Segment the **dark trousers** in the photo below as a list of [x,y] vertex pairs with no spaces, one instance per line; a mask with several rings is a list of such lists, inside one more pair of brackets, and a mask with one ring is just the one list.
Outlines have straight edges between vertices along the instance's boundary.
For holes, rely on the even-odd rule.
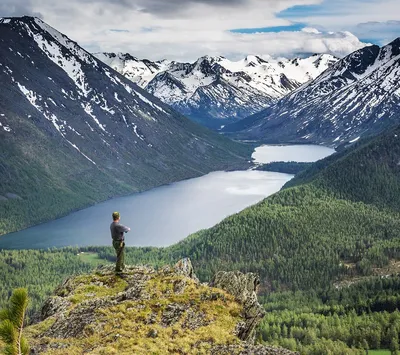
[[125,267],[124,261],[125,257],[125,245],[124,241],[113,241],[113,247],[115,248],[117,255],[116,267],[115,271],[118,272],[122,272],[122,271]]

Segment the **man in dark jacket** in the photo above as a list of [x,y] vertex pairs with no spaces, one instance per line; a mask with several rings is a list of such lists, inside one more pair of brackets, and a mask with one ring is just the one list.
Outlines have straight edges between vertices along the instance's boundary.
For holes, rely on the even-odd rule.
[[110,229],[113,243],[113,247],[115,248],[117,255],[116,267],[115,272],[120,275],[125,267],[124,262],[124,257],[125,251],[124,253],[125,246],[124,237],[124,233],[129,232],[130,228],[118,223],[120,222],[120,213],[115,211],[112,215],[113,221],[110,226]]

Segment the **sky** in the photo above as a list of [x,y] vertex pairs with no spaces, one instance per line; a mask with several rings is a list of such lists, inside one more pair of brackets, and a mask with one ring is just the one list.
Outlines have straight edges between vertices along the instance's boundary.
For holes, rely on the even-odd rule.
[[167,59],[186,61],[193,61],[204,55],[222,55],[230,59],[235,60],[251,55],[266,55],[289,58],[314,53],[328,53],[341,57],[368,44],[383,45],[400,36],[400,0],[394,0],[67,0],[0,0],[0,17],[31,15],[40,18],[81,45],[90,52],[120,52],[129,53],[139,58],[147,58],[151,60]]

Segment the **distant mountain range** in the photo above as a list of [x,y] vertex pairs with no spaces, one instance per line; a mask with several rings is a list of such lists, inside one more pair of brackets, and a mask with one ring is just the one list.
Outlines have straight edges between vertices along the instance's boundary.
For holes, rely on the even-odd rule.
[[226,132],[231,132],[237,138],[243,139],[260,140],[266,142],[305,142],[334,145],[338,145],[351,141],[356,141],[361,136],[375,134],[392,125],[400,122],[400,37],[382,48],[375,45],[358,50],[334,64],[314,80],[306,84],[289,94],[272,106],[263,111],[224,128]]
[[192,122],[91,55],[67,37],[37,18],[0,18],[0,235],[29,225],[60,216],[69,211],[118,195],[139,191],[175,181],[200,175],[213,170],[247,166],[251,152],[249,148],[233,142]]
[[129,54],[116,53],[95,53],[94,55],[108,65],[183,114],[207,126],[217,129],[224,125],[244,118],[274,104],[279,99],[305,83],[313,79],[339,60],[331,55],[314,55],[308,58],[282,59],[264,58],[257,56],[249,56],[242,60],[234,62],[222,57],[203,56],[193,63],[183,63],[165,60],[156,62],[138,59]]

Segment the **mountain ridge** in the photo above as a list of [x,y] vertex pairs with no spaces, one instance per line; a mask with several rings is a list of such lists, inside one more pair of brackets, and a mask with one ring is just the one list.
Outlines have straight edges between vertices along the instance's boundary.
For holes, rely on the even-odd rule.
[[191,63],[182,63],[164,60],[155,62],[137,59],[129,54],[115,53],[95,53],[96,56],[128,78],[176,109],[180,112],[205,125],[217,129],[231,121],[236,121],[271,105],[278,99],[315,77],[331,65],[336,62],[337,58],[325,54],[319,55],[315,54],[308,58],[276,59],[269,57],[265,59],[258,56],[250,55],[239,61],[231,61],[221,56],[204,56]]
[[269,108],[232,125],[225,127],[225,131],[235,137],[243,139],[252,139],[273,142],[304,142],[323,144],[334,146],[357,140],[362,136],[374,135],[399,122],[398,108],[400,101],[400,39],[399,37],[385,46],[381,47],[374,45],[363,48],[352,53],[334,64],[315,79],[292,92]]

